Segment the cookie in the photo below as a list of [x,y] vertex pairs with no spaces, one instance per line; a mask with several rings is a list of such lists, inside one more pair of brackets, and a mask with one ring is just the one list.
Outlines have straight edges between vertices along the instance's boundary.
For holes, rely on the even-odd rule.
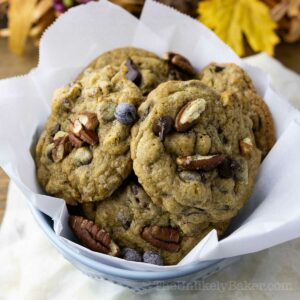
[[[87,67],[87,71],[91,70],[100,69],[107,65],[112,65],[118,67],[125,64],[128,68],[128,72],[127,76],[132,78],[133,77],[136,84],[141,90],[143,95],[146,95],[161,83],[170,80],[180,80],[191,79],[194,75],[191,69],[184,70],[185,66],[172,63],[169,54],[163,59],[151,52],[142,49],[130,47],[126,47],[124,48],[118,48],[104,53],[97,58]],[[177,54],[175,54],[178,56],[183,57]]]
[[261,158],[261,151],[256,147],[250,118],[242,113],[242,103],[233,97],[224,100],[218,93],[197,80],[190,81],[170,81],[162,84],[149,94],[148,98],[140,107],[138,112],[140,119],[134,126],[132,130],[131,153],[133,161],[133,169],[140,183],[153,202],[175,216],[177,223],[184,220],[194,224],[225,221],[233,217],[248,199],[253,189]]
[[36,150],[37,178],[48,194],[63,198],[69,204],[83,203],[100,201],[110,196],[122,183],[132,170],[132,164],[130,152],[131,127],[135,117],[133,113],[143,100],[140,89],[131,81],[126,78],[127,68],[123,66],[119,68],[111,66],[107,66],[101,69],[87,71],[78,81],[56,91],[53,98],[52,111],[37,145]]
[[226,97],[232,94],[239,98],[242,104],[244,113],[249,115],[253,123],[253,129],[257,146],[261,150],[264,158],[275,143],[275,131],[272,116],[266,104],[256,91],[251,79],[242,68],[234,64],[218,64],[212,63],[202,70],[198,75],[200,80],[207,85],[215,89]]
[[136,183],[132,182],[122,187],[108,199],[99,203],[97,208],[95,221],[100,227],[109,232],[113,240],[121,247],[126,249],[130,248],[140,252],[152,251],[160,255],[166,264],[175,264],[183,258],[210,230],[216,228],[219,234],[223,234],[227,226],[226,222],[215,225],[208,222],[201,224],[191,230],[189,234],[184,233],[179,226],[172,221],[170,214],[153,203],[141,186]]

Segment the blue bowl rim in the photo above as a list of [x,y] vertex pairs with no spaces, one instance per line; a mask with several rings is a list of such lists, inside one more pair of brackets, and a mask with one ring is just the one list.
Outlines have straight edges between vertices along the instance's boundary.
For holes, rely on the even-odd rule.
[[121,269],[98,262],[74,251],[60,240],[57,237],[54,231],[48,224],[45,219],[46,215],[37,209],[29,202],[28,203],[31,211],[36,221],[40,226],[44,232],[57,249],[65,256],[65,254],[77,261],[83,265],[103,274],[109,275],[125,279],[139,281],[157,281],[173,279],[182,277],[196,273],[205,269],[211,267],[220,263],[224,259],[217,260],[213,260],[195,263],[192,263],[182,266],[180,270],[154,271],[138,271]]

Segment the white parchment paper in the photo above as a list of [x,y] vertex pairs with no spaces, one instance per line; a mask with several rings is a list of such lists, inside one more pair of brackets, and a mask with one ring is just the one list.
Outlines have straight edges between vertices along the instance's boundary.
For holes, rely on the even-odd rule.
[[[300,150],[300,119],[299,112],[273,91],[270,86],[268,76],[258,69],[245,64],[220,40],[208,29],[197,21],[153,1],[147,0],[140,21],[121,8],[104,0],[73,8],[63,15],[47,30],[42,39],[40,49],[40,61],[38,67],[25,76],[0,81],[0,164],[20,189],[29,201],[53,219],[55,231],[60,239],[75,251],[109,265],[126,269],[145,270],[166,270],[196,261],[229,257],[258,251],[300,236]],[[67,212],[64,200],[45,195],[37,183],[33,155],[36,140],[49,114],[52,92],[57,88],[76,78],[77,74],[91,61],[105,51],[121,46],[130,46],[141,47],[161,55],[168,50],[178,52],[189,58],[195,67],[199,70],[211,62],[233,62],[243,67],[251,76],[257,89],[267,102],[274,117],[278,139],[276,144],[262,164],[256,187],[253,195],[247,204],[233,221],[227,236],[219,242],[215,230],[211,231],[178,265],[161,267],[142,263],[130,262],[91,251],[72,242],[72,235],[67,224]]]

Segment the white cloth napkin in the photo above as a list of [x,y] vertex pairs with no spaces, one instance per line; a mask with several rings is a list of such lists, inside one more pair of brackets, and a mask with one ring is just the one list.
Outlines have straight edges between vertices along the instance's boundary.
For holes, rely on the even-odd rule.
[[[244,299],[282,299],[283,293],[288,293],[288,299],[300,299],[300,239],[289,242],[258,253],[245,256],[238,262],[208,279],[207,286],[202,286],[202,290],[184,291],[174,291],[160,290],[144,295],[137,295],[127,289],[106,281],[96,281],[86,276],[77,270],[56,251],[44,235],[31,216],[25,199],[15,186],[11,183],[9,191],[6,211],[4,219],[0,228],[0,300],[35,300],[102,299],[108,300],[115,299],[171,299],[241,299],[242,294]],[[262,68],[271,75],[273,88],[279,93],[283,94],[295,107],[300,108],[300,77],[295,73],[288,70],[277,61],[265,54],[261,54],[245,59],[249,63]],[[264,283],[257,288],[253,288],[256,283]]]

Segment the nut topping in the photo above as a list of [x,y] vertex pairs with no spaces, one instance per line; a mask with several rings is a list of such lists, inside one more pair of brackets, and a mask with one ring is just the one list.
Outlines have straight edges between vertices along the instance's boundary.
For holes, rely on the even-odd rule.
[[66,137],[68,137],[68,133],[67,133],[63,131],[59,131],[54,135],[53,140],[55,142],[56,142]]
[[142,238],[154,246],[160,249],[162,249],[171,252],[176,252],[179,250],[180,244],[179,246],[179,241],[180,237],[178,231],[170,227],[162,227],[158,226],[154,225],[156,226],[149,226],[144,228],[142,232]]
[[67,133],[63,131],[58,131],[53,138],[53,143],[49,145],[54,145],[50,147],[52,147],[52,151],[48,153],[48,157],[50,157],[50,153],[51,153],[52,161],[56,163],[61,161],[67,154],[71,152],[72,148],[72,146],[70,142],[68,133]]
[[183,106],[179,112],[176,117],[175,123],[175,127],[178,132],[182,132],[186,131],[192,127],[199,118],[202,112],[204,111],[206,106],[206,101],[202,98],[201,98],[191,101],[184,106]]
[[176,159],[176,163],[183,169],[190,170],[198,170],[209,171],[215,168],[219,165],[225,160],[226,156],[224,155],[217,155],[203,156],[198,154],[191,156],[179,157]]
[[245,138],[239,142],[240,150],[242,154],[242,155],[246,156],[250,155],[251,151],[252,153],[253,144],[250,138],[248,137]]
[[78,117],[79,122],[87,129],[90,130],[94,130],[98,126],[99,122],[97,118],[97,115],[94,113],[88,112],[84,112],[86,113],[79,114]]
[[177,53],[170,52],[166,52],[168,53],[165,53],[164,58],[165,59],[178,68],[187,73],[193,75],[195,72],[193,67],[189,60],[187,59],[183,56]]
[[91,221],[80,216],[69,216],[69,224],[72,230],[76,236],[82,244],[84,246],[94,251],[111,255],[116,256],[119,254],[120,250],[117,244],[111,239],[110,234]]
[[69,134],[69,139],[71,143],[75,148],[79,148],[82,147],[83,143],[84,142],[80,139],[74,134],[70,131]]
[[70,122],[69,131],[71,136],[70,140],[74,147],[78,148],[81,147],[83,142],[85,142],[89,144],[90,145],[95,145],[99,141],[97,133],[93,131],[97,127],[99,123],[96,114],[87,112],[86,112],[71,117]]
[[155,135],[159,136],[160,140],[163,141],[168,133],[170,133],[173,127],[174,122],[171,116],[163,116],[157,118],[154,123],[152,129]]
[[61,161],[64,157],[65,153],[64,149],[64,145],[62,144],[58,144],[60,145],[55,146],[52,151],[52,158],[55,163],[57,163]]

